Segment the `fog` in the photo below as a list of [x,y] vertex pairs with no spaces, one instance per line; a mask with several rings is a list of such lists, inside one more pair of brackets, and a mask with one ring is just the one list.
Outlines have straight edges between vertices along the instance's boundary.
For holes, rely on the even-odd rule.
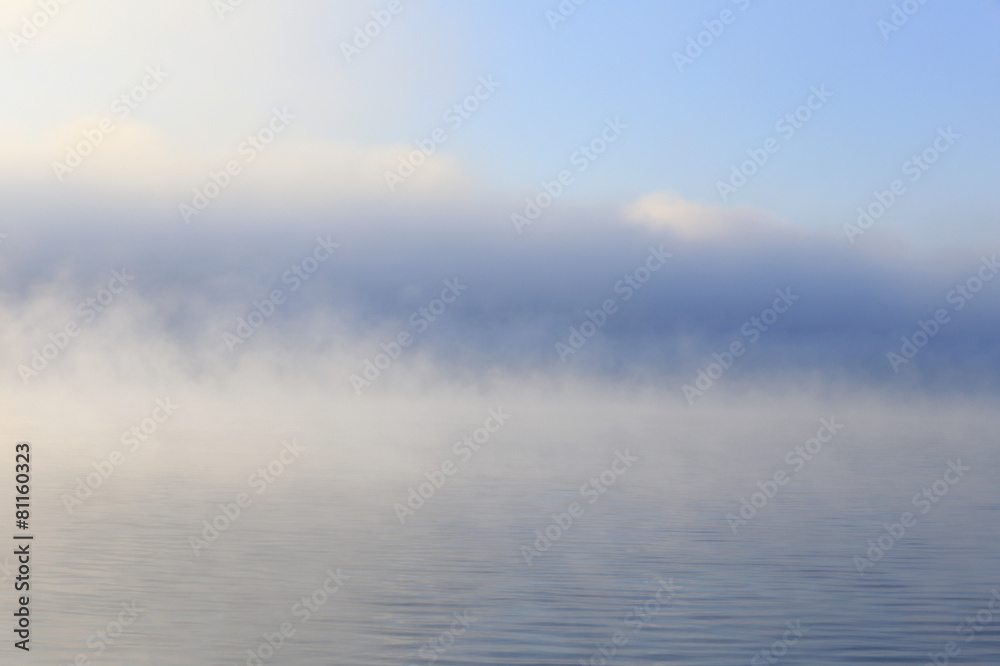
[[[128,477],[178,472],[237,480],[278,453],[283,440],[295,439],[309,448],[307,472],[403,483],[453,457],[453,444],[482,425],[490,409],[503,408],[514,416],[469,463],[473,472],[497,475],[585,474],[618,447],[631,447],[677,483],[725,484],[747,464],[760,465],[811,436],[820,418],[838,417],[847,425],[841,441],[882,448],[909,438],[912,452],[931,442],[982,441],[991,427],[996,368],[997,296],[989,282],[959,310],[946,300],[947,292],[974,275],[984,253],[972,250],[924,253],[886,246],[854,247],[834,234],[806,233],[742,211],[715,234],[690,236],[673,227],[638,224],[623,211],[556,210],[520,235],[503,212],[439,208],[415,211],[422,225],[400,224],[372,211],[348,220],[257,222],[235,231],[236,222],[191,227],[162,225],[135,231],[126,220],[84,221],[74,228],[42,217],[6,228],[1,301],[4,427],[7,438],[53,442],[45,455],[71,475],[85,473],[123,444],[122,433],[149,418],[158,398],[180,405],[124,462]],[[951,317],[896,373],[886,358],[942,307]],[[661,263],[628,299],[614,286],[641,266]],[[776,289],[797,297],[771,325],[743,327],[780,301]],[[601,324],[570,338],[610,298],[616,307]],[[743,354],[728,357],[733,341],[743,342]],[[645,264],[652,250],[668,258]],[[264,303],[278,289],[281,302]],[[453,302],[433,304],[445,292]],[[560,356],[556,342],[573,350]],[[395,346],[404,332],[410,344]]]

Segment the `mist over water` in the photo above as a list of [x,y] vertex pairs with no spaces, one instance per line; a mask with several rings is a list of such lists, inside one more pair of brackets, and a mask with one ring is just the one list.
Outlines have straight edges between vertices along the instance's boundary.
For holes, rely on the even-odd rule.
[[[121,323],[144,311],[139,298],[107,313],[116,336],[82,336],[25,390],[9,391],[7,434],[29,430],[35,445],[39,507],[37,623],[52,629],[31,657],[69,664],[79,653],[108,664],[255,664],[246,651],[281,642],[264,664],[567,664],[613,657],[619,663],[733,664],[746,662],[761,650],[786,650],[781,663],[918,663],[960,636],[955,627],[987,606],[1000,574],[995,556],[997,459],[992,395],[908,390],[896,393],[855,384],[726,375],[691,406],[679,388],[689,377],[662,377],[645,385],[567,368],[548,374],[458,372],[415,347],[360,397],[347,380],[371,349],[351,357],[349,336],[339,349],[296,347],[259,335],[237,360],[191,363],[176,335],[150,338]],[[989,623],[960,645],[967,663],[986,663],[998,648],[998,631]],[[143,610],[100,655],[101,631],[116,631],[124,603]],[[954,462],[970,469],[938,498],[933,488]],[[895,525],[907,511],[916,519],[900,536]],[[913,500],[927,487],[937,501]],[[102,345],[115,345],[114,366]],[[108,468],[113,451],[125,460]]]
[[[39,593],[39,622],[60,630],[38,653],[66,664],[79,652],[90,653],[85,639],[115,619],[121,602],[135,601],[145,611],[101,658],[103,663],[238,664],[286,622],[296,630],[267,664],[429,663],[513,663],[570,664],[610,649],[617,634],[616,658],[623,663],[738,664],[783,638],[790,622],[804,633],[788,647],[784,663],[922,663],[928,651],[940,651],[967,617],[986,607],[996,586],[995,523],[996,452],[986,447],[937,437],[882,447],[886,440],[848,435],[846,430],[734,535],[725,518],[768,477],[738,463],[747,453],[744,441],[700,457],[652,436],[615,443],[641,459],[590,505],[579,487],[610,466],[614,454],[594,455],[587,473],[520,474],[483,466],[460,470],[401,525],[392,507],[423,479],[422,474],[394,482],[318,468],[303,455],[223,531],[196,556],[188,542],[240,492],[251,492],[243,476],[254,464],[248,461],[226,481],[210,483],[201,475],[129,476],[124,469],[70,518],[55,499],[72,481],[54,474],[38,485],[46,491],[48,523],[36,543],[47,581]],[[939,479],[956,456],[972,470],[923,516],[910,497]],[[854,564],[905,510],[918,520],[862,577]],[[961,646],[968,663],[988,663],[1000,637],[991,623]],[[323,585],[332,572],[345,580],[321,607]],[[584,511],[565,528],[567,507],[576,501]],[[551,537],[529,559],[524,554],[538,542],[537,530]],[[508,436],[495,442],[497,448],[527,447]],[[301,598],[314,596],[317,609],[306,616]],[[569,446],[555,455],[562,463],[579,453]]]
[[1,665],[297,666],[879,664],[996,666],[1000,662],[999,417],[1000,268],[995,187],[998,38],[997,2],[681,2],[661,3],[359,0],[352,2],[9,0],[0,10],[0,186],[0,444],[0,540]]
[[[106,664],[409,664],[744,663],[769,650],[784,663],[921,663],[956,639],[966,663],[986,663],[999,647],[992,621],[959,634],[963,622],[987,606],[1000,575],[992,550],[997,534],[994,368],[986,366],[956,382],[946,373],[912,374],[903,386],[853,363],[854,352],[816,327],[836,295],[802,289],[803,296],[753,339],[740,328],[777,303],[771,275],[762,277],[738,316],[723,322],[670,299],[699,272],[679,261],[617,310],[563,363],[554,344],[580,328],[621,276],[622,260],[596,281],[586,260],[542,268],[527,298],[494,280],[506,267],[441,266],[411,257],[417,280],[386,278],[383,270],[404,271],[393,261],[357,280],[346,241],[295,289],[281,275],[310,254],[324,236],[299,228],[261,256],[230,258],[219,249],[179,270],[184,249],[163,260],[121,234],[117,263],[100,256],[113,236],[92,245],[99,251],[59,276],[27,280],[4,296],[5,360],[14,371],[4,380],[4,433],[34,442],[38,585],[36,623],[48,629],[30,658],[68,664],[80,655]],[[927,368],[945,355],[971,365],[983,354],[943,335],[920,352]],[[640,308],[684,313],[687,324],[632,325]],[[661,234],[665,246],[709,257],[716,249]],[[465,286],[451,303],[433,306],[456,277]],[[822,344],[843,358],[834,372],[829,356],[801,351]],[[117,292],[101,310],[87,314],[104,290]],[[707,300],[729,288],[703,282]],[[745,354],[728,357],[733,339],[744,342]],[[62,337],[70,320],[79,324],[79,334]],[[34,351],[56,355],[32,366]],[[495,318],[493,331],[476,322],[479,317]],[[258,308],[278,288],[284,297]],[[790,284],[809,283],[804,269]],[[226,285],[246,284],[237,296]]]

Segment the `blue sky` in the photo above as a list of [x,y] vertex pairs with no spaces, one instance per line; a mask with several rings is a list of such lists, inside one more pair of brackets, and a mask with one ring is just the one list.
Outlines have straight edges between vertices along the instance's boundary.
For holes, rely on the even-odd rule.
[[[835,230],[897,176],[903,161],[929,144],[939,127],[953,127],[963,138],[905,197],[882,224],[917,245],[995,240],[996,200],[989,177],[1000,143],[997,130],[1000,9],[994,1],[927,2],[897,31],[884,40],[877,21],[891,19],[893,3],[850,1],[833,3],[753,2],[614,3],[587,1],[554,30],[545,16],[558,2],[402,2],[402,10],[363,53],[346,62],[340,45],[386,4],[378,1],[336,6],[304,1],[291,7],[244,3],[220,20],[209,3],[190,0],[165,8],[136,8],[116,0],[99,0],[68,7],[23,48],[4,55],[0,68],[10,79],[0,113],[8,138],[20,133],[44,143],[56,132],[106,108],[151,63],[162,63],[171,74],[171,82],[132,119],[186,153],[189,163],[211,164],[279,103],[299,111],[296,140],[347,143],[362,151],[401,150],[440,125],[443,112],[472,91],[479,76],[491,75],[503,85],[439,150],[467,177],[464,186],[476,200],[515,202],[563,169],[576,147],[590,139],[608,117],[620,117],[630,128],[563,201],[617,207],[655,191],[670,190],[696,202],[721,203],[716,184],[774,133],[775,122],[804,102],[811,87],[824,85],[835,95],[726,205],[757,205],[798,226]],[[734,18],[694,62],[679,73],[673,56],[725,10]],[[0,14],[0,28],[15,31],[34,5],[17,1]]]
[[[956,227],[972,236],[990,232],[989,219],[998,213],[989,174],[1000,138],[997,128],[1000,11],[994,2],[928,3],[886,43],[875,23],[891,14],[891,3],[849,2],[831,3],[754,3],[744,12],[732,3],[587,3],[553,32],[534,3],[515,3],[490,10],[481,2],[468,20],[479,47],[467,72],[492,71],[507,83],[502,96],[455,148],[476,152],[487,179],[507,187],[530,186],[560,166],[571,148],[587,137],[606,115],[622,115],[632,130],[588,182],[586,197],[623,200],[657,189],[673,189],[694,200],[717,201],[715,184],[745,152],[773,134],[775,122],[803,102],[811,86],[826,84],[835,97],[732,202],[761,205],[805,226],[833,224],[898,175],[898,167],[912,152],[923,148],[940,126],[953,126],[964,136],[961,146],[906,203],[914,237],[954,238]],[[671,57],[724,9],[732,9],[736,20],[681,74]],[[438,4],[433,21],[441,21],[452,10]],[[513,7],[537,16],[528,22]],[[942,218],[949,219],[947,234],[940,234]]]

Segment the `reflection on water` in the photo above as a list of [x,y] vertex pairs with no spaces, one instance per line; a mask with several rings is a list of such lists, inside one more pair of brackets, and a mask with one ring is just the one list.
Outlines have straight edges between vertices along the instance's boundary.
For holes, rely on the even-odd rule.
[[[962,650],[953,663],[1000,664],[1000,617],[958,634],[955,627],[987,606],[1000,581],[997,502],[980,489],[996,487],[995,470],[976,468],[979,483],[953,489],[898,540],[861,577],[853,561],[884,533],[881,523],[912,509],[910,495],[941,474],[937,460],[913,468],[882,493],[873,494],[865,472],[842,472],[830,494],[793,482],[735,536],[726,521],[746,487],[698,496],[628,478],[588,505],[572,482],[542,484],[456,476],[402,526],[391,508],[407,489],[359,486],[312,471],[261,494],[196,556],[189,540],[244,488],[207,487],[187,478],[136,481],[123,477],[68,516],[56,497],[73,484],[64,478],[44,481],[53,504],[42,509],[33,565],[34,648],[21,663],[70,664],[81,653],[97,664],[602,664],[747,664],[764,650],[780,664],[923,664],[954,639]],[[528,566],[524,553],[574,500],[585,510],[564,529],[552,528]],[[126,626],[122,606],[134,603],[138,618]],[[891,465],[864,467],[883,475]]]

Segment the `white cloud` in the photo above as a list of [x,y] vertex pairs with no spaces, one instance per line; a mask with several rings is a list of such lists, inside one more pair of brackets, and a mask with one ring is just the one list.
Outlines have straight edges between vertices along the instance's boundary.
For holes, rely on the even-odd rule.
[[[0,134],[0,172],[7,181],[58,192],[62,188],[118,196],[154,196],[180,203],[191,198],[193,189],[203,187],[212,172],[220,172],[232,159],[238,162],[241,170],[220,198],[230,205],[241,203],[308,210],[344,201],[442,200],[471,190],[471,180],[459,159],[439,153],[431,156],[392,192],[386,183],[385,174],[396,170],[401,156],[412,152],[415,146],[403,144],[369,145],[318,138],[297,132],[294,125],[259,152],[252,161],[238,150],[244,138],[233,139],[228,150],[204,147],[172,139],[157,127],[140,122],[90,115],[41,135],[28,136],[24,133]],[[97,132],[102,119],[114,123],[112,132],[104,134]],[[66,157],[80,147],[90,153],[76,161]],[[101,138],[91,152],[88,136]],[[68,170],[56,165],[79,165]]]
[[626,207],[624,212],[625,220],[644,226],[655,231],[666,230],[686,238],[699,239],[727,236],[748,231],[763,231],[779,229],[784,226],[774,215],[764,210],[748,206],[728,208],[689,200],[672,191],[659,191],[644,196]]

